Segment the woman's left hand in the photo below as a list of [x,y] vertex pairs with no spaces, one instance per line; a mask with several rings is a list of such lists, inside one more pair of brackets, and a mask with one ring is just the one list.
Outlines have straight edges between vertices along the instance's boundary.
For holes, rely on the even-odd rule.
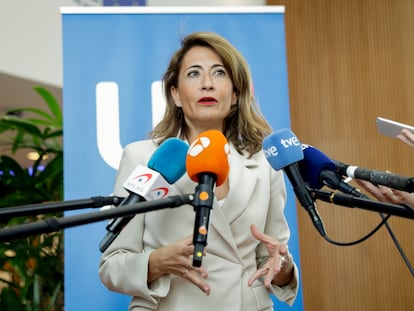
[[269,260],[259,269],[256,272],[248,281],[248,285],[251,286],[253,282],[261,277],[264,277],[264,285],[268,288],[272,287],[272,283],[279,286],[289,283],[293,276],[293,264],[292,257],[289,252],[287,244],[280,243],[276,239],[261,232],[257,229],[255,225],[251,225],[250,228],[252,233],[255,238],[265,245],[269,253]]

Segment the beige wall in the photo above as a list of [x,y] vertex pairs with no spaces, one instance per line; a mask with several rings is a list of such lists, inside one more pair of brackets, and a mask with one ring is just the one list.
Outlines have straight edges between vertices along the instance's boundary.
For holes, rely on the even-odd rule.
[[[313,145],[333,159],[371,169],[388,170],[401,175],[414,176],[414,150],[394,139],[383,136],[376,131],[375,117],[382,116],[414,125],[414,0],[297,0],[273,1],[267,0],[268,5],[285,5],[289,87],[292,121],[292,129],[302,142]],[[403,260],[385,227],[368,240],[355,246],[341,247],[330,244],[317,234],[306,212],[298,205],[302,284],[306,311],[376,310],[414,310],[414,278]],[[378,213],[355,208],[348,208],[317,201],[319,210],[330,238],[342,242],[357,240],[373,229],[381,220]],[[393,216],[388,223],[409,259],[414,266],[414,220]]]

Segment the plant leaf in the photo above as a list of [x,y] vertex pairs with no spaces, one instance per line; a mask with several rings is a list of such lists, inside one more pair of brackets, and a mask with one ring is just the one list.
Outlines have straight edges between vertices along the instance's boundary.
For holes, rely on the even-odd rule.
[[5,115],[1,120],[4,124],[9,125],[9,129],[13,129],[14,128],[17,130],[21,130],[35,136],[42,137],[42,133],[38,127],[32,122],[25,119],[18,117]]
[[60,125],[62,125],[62,116],[61,109],[59,104],[53,95],[46,89],[42,87],[35,87],[34,89],[42,96],[49,108],[52,113],[56,118]]

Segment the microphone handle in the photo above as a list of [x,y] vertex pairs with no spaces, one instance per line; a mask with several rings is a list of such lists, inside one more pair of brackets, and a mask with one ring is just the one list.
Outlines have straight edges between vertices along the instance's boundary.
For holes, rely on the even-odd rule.
[[[99,249],[102,253],[109,247],[119,234],[121,231],[129,222],[135,215],[126,216],[117,218],[111,220],[106,227],[107,233],[101,241],[99,245]],[[122,201],[120,205],[121,206],[133,204],[145,201],[143,197],[139,195],[132,193]]]
[[404,205],[395,204],[371,200],[371,199],[362,198],[347,194],[320,190],[313,190],[311,195],[315,198],[323,201],[341,206],[353,208],[358,208],[372,211],[377,212],[382,212],[388,214],[411,219],[414,219],[414,209],[411,208]]
[[377,184],[387,186],[396,189],[408,192],[414,192],[414,182],[413,178],[410,178],[394,174],[379,171],[371,170],[355,167],[350,166],[347,169],[348,176],[354,177],[355,178],[364,180],[369,181],[374,184]]
[[337,173],[333,171],[326,170],[322,170],[320,174],[320,178],[323,184],[324,184],[330,188],[339,190],[340,191],[344,193],[353,195],[357,197],[369,198],[365,195],[366,194],[361,193],[358,189],[350,185],[343,180],[341,176]]
[[193,205],[196,213],[195,220],[193,238],[194,251],[193,258],[193,266],[197,267],[201,267],[204,249],[207,244],[207,236],[209,228],[209,220],[210,212],[212,208],[213,204],[214,194],[213,190],[215,185],[216,179],[216,175],[209,173],[202,173],[198,175],[199,181],[199,185],[196,187],[195,192]]
[[325,236],[326,233],[323,222],[317,210],[313,199],[308,188],[306,187],[304,182],[299,172],[298,162],[294,162],[294,163],[285,167],[284,171],[288,177],[291,183],[296,196],[301,204],[309,214],[312,221],[315,227],[318,231],[321,236]]
[[119,205],[122,198],[115,196],[97,196],[86,199],[81,199],[48,203],[41,203],[28,205],[24,205],[0,208],[0,220],[16,217],[30,215],[37,215],[42,214],[63,212],[72,210],[88,208],[99,208],[108,205]]

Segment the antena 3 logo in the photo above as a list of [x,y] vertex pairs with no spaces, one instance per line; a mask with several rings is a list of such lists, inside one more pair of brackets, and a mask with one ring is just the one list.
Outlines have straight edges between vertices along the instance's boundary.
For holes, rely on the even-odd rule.
[[[188,150],[188,155],[195,157],[197,156],[205,150],[211,143],[211,141],[209,137],[202,136],[195,140],[190,146]],[[228,143],[225,143],[223,149],[224,147],[224,154],[229,156],[230,152],[230,147]]]
[[200,137],[192,143],[189,148],[188,153],[190,156],[194,157],[198,155],[212,143],[208,137]]

